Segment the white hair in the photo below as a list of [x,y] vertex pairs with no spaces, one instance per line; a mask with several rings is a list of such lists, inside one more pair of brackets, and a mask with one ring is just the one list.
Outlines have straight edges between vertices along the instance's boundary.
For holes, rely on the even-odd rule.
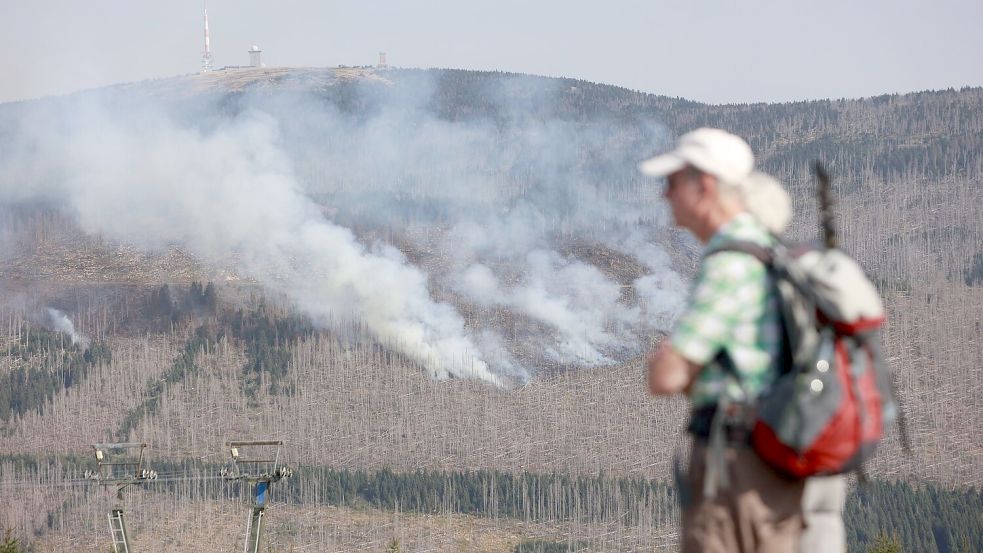
[[771,232],[780,236],[784,231],[791,217],[791,201],[790,196],[778,180],[764,172],[752,171],[747,177],[735,183],[721,181],[721,189],[725,196],[730,196],[735,198],[743,205],[746,210]]

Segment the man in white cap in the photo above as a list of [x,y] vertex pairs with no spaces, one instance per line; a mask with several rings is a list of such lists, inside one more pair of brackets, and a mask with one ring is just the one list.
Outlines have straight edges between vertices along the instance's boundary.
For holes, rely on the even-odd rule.
[[[786,479],[764,463],[747,444],[747,426],[741,423],[740,406],[752,403],[755,395],[773,381],[782,365],[781,324],[774,283],[763,264],[749,253],[726,251],[704,257],[692,288],[688,304],[670,338],[648,358],[648,386],[653,395],[687,394],[693,407],[687,431],[694,436],[688,472],[679,475],[683,531],[682,552],[789,552],[797,550],[802,527],[801,502],[804,482]],[[789,219],[789,198],[776,180],[753,171],[754,157],[746,141],[722,130],[702,128],[683,135],[674,150],[642,162],[639,169],[648,176],[666,178],[664,196],[670,205],[676,225],[691,231],[710,251],[728,241],[747,241],[769,247]]]

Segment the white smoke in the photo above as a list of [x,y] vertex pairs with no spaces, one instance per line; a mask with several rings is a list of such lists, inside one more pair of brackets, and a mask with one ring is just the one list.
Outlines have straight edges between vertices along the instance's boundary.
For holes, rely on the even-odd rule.
[[47,324],[55,331],[60,332],[70,337],[72,345],[81,345],[83,348],[88,347],[89,340],[77,332],[73,323],[64,313],[59,310],[52,308],[46,308],[45,312],[47,317]]
[[[175,245],[217,265],[234,263],[238,272],[289,298],[319,325],[357,318],[375,337],[428,368],[434,376],[478,377],[499,384],[498,372],[522,378],[531,368],[513,358],[508,341],[493,326],[468,326],[452,304],[433,300],[433,288],[444,288],[482,309],[504,308],[520,314],[551,331],[536,337],[546,357],[566,365],[606,364],[645,349],[645,334],[667,327],[685,290],[666,257],[653,254],[637,221],[658,219],[657,206],[626,193],[616,200],[610,190],[625,174],[585,174],[583,159],[604,151],[620,130],[606,122],[596,125],[540,118],[509,89],[489,96],[501,104],[502,120],[453,121],[431,113],[435,84],[429,79],[407,78],[397,99],[384,99],[374,112],[351,115],[315,97],[302,95],[238,96],[233,114],[219,115],[205,100],[191,108],[162,108],[147,99],[87,97],[50,105],[25,106],[16,116],[0,182],[0,201],[45,200],[62,204],[75,215],[84,231],[150,249]],[[556,250],[556,236],[572,236],[587,230],[595,242],[639,259],[652,273],[621,284],[584,260]],[[417,253],[440,252],[441,266],[410,263],[402,252],[364,234],[389,229]],[[629,249],[614,229],[629,226],[638,238]],[[613,158],[596,164],[633,170],[634,162]],[[635,303],[624,302],[623,288],[634,284]]]
[[678,314],[682,312],[685,302],[685,292],[687,285],[683,278],[675,272],[664,268],[672,266],[671,258],[663,247],[636,231],[608,243],[614,248],[624,252],[631,252],[636,259],[646,267],[650,272],[634,280],[632,286],[638,297],[642,312],[641,316],[652,328],[664,330],[670,327]]
[[459,290],[482,306],[497,305],[504,306],[548,325],[556,331],[557,340],[546,348],[547,355],[559,363],[593,365],[609,363],[610,359],[603,353],[603,349],[629,349],[630,345],[625,341],[631,328],[639,324],[639,310],[619,303],[621,287],[607,278],[596,268],[581,262],[566,260],[553,251],[535,250],[527,255],[521,282],[509,289],[503,289],[497,278],[487,266],[477,263],[462,271],[456,281]]
[[219,259],[229,252],[236,252],[240,272],[287,296],[316,321],[344,320],[354,313],[378,337],[442,377],[451,374],[497,381],[464,331],[461,318],[448,306],[430,300],[426,275],[408,265],[398,250],[381,247],[371,252],[357,242],[351,232],[326,220],[317,206],[299,190],[289,162],[277,146],[276,122],[262,113],[250,113],[208,135],[177,127],[163,117],[147,122],[153,130],[135,142],[132,130],[104,125],[92,130],[81,140],[66,145],[64,152],[72,169],[65,177],[70,202],[84,230],[153,247],[175,244],[207,259]]

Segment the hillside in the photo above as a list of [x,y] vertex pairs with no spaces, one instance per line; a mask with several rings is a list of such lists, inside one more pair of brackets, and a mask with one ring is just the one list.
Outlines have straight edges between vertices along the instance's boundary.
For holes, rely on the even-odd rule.
[[[84,549],[73,529],[101,533],[109,498],[95,502],[62,481],[78,479],[92,443],[119,440],[148,442],[153,462],[222,463],[227,439],[282,438],[291,465],[314,469],[558,474],[667,481],[685,410],[684,402],[651,399],[643,392],[641,355],[673,323],[698,251],[691,238],[668,229],[657,186],[636,174],[635,163],[686,129],[717,125],[749,138],[763,168],[782,178],[793,192],[796,214],[791,237],[811,240],[816,230],[809,163],[822,158],[833,171],[845,246],[879,283],[890,312],[884,339],[917,446],[912,458],[901,454],[893,436],[869,469],[873,477],[958,488],[983,485],[982,386],[983,240],[979,215],[983,169],[983,89],[774,105],[711,106],[580,81],[450,70],[268,69],[165,79],[0,107],[0,193],[0,451],[29,458],[60,457],[44,470],[0,459],[0,487],[42,482],[18,508],[0,513],[0,525],[45,543]],[[619,506],[572,531],[576,515],[549,515],[535,507],[508,523],[451,519],[460,510],[446,506],[447,525],[489,525],[510,549],[522,539],[570,538],[607,551],[672,545],[672,521],[663,519],[661,499],[633,506],[640,522],[604,529],[624,514]],[[216,498],[190,484],[165,494],[180,528],[206,533],[213,523],[178,506],[225,513]],[[354,548],[366,538],[380,551],[390,537],[383,534],[279,534],[275,513],[271,528],[279,547]],[[335,518],[310,502],[323,484],[301,479],[291,508],[302,516]],[[148,492],[132,491],[133,525],[149,525]],[[390,526],[400,520],[398,510],[363,513]],[[80,341],[71,340],[48,307],[66,315]]]

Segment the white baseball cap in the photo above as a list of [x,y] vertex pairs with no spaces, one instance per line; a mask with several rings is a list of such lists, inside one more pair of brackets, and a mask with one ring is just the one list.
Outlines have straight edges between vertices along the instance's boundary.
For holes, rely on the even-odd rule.
[[653,177],[664,177],[689,165],[731,183],[739,182],[751,173],[754,163],[753,153],[749,145],[741,138],[723,130],[711,128],[699,128],[681,136],[674,150],[648,159],[639,164],[639,169],[643,174]]

